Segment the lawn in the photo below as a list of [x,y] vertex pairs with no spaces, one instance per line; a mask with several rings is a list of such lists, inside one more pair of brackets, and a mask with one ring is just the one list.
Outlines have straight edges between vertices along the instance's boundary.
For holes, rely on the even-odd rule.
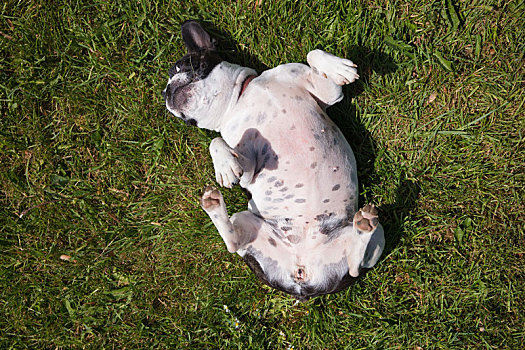
[[[525,3],[521,1],[420,1],[221,1],[9,1],[0,5],[0,348],[178,348],[359,349],[506,348],[525,348],[525,190]],[[345,88],[345,100],[327,111],[350,141],[359,165],[360,202],[377,204],[388,244],[378,265],[346,291],[296,304],[293,299],[261,284],[237,255],[230,254],[198,202],[203,188],[215,180],[207,145],[216,134],[188,126],[167,113],[160,93],[166,83],[168,69],[185,51],[179,32],[182,21],[196,18],[218,39],[221,54],[230,61],[263,70],[282,63],[305,62],[309,49],[320,48],[358,63],[361,80]],[[230,214],[244,209],[248,201],[240,189],[223,190]]]

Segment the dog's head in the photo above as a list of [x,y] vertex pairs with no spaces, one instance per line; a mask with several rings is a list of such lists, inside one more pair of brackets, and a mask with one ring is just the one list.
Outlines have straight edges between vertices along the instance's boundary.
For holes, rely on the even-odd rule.
[[248,77],[255,74],[254,70],[225,62],[220,58],[215,49],[215,42],[205,30],[195,21],[185,21],[182,26],[182,38],[187,49],[187,54],[175,63],[173,67],[169,69],[169,80],[163,93],[167,109],[174,115],[189,124],[213,130],[219,131],[222,117],[232,105],[236,103],[241,91],[243,83]]

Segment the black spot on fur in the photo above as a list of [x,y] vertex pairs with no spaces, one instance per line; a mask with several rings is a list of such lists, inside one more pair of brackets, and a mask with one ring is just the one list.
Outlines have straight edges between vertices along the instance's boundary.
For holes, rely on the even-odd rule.
[[262,124],[266,119],[266,114],[262,113],[259,113],[257,117],[256,122],[258,125]]
[[296,199],[295,202],[298,203],[305,203],[306,201],[306,199]]
[[277,246],[276,242],[273,238],[269,237],[271,238],[268,238],[268,242],[273,246],[275,247]]
[[293,244],[296,244],[301,241],[301,237],[298,235],[291,235],[287,236],[288,240]]
[[305,184],[299,183],[295,185],[295,188],[302,188],[304,185]]
[[336,184],[336,185],[332,187],[332,191],[336,191],[340,189],[340,184]]
[[330,202],[330,199],[325,199],[324,198],[323,203],[327,203]]

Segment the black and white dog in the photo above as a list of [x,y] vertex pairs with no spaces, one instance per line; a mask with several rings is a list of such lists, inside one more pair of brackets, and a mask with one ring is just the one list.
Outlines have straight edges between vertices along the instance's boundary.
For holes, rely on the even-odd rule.
[[213,222],[230,252],[237,252],[261,280],[270,286],[288,293],[301,300],[318,295],[336,292],[346,287],[351,279],[358,276],[361,268],[370,268],[376,264],[384,248],[384,234],[374,205],[367,205],[358,211],[358,184],[355,158],[350,146],[338,128],[325,113],[325,108],[341,100],[343,96],[341,86],[358,80],[356,66],[350,61],[319,50],[308,52],[307,65],[295,63],[281,65],[258,75],[253,69],[239,66],[221,60],[208,33],[195,21],[187,21],[182,26],[182,37],[188,51],[169,71],[169,80],[163,93],[167,108],[171,113],[190,124],[220,132],[222,137],[212,140],[210,150],[218,184],[228,188],[237,183],[251,193],[248,210],[229,216],[221,193],[216,188],[208,187],[201,199],[201,205]]

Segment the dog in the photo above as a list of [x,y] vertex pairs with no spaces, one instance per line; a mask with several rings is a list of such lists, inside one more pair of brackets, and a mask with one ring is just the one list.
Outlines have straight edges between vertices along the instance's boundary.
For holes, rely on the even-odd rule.
[[221,192],[212,186],[206,188],[200,202],[221,236],[229,252],[239,254],[259,279],[271,287],[285,292],[302,301],[317,296],[343,290],[365,269],[373,267],[381,256],[385,244],[383,228],[379,222],[377,209],[371,204],[358,210],[358,184],[356,162],[351,148],[341,132],[325,113],[326,108],[343,99],[342,86],[358,79],[357,66],[350,61],[319,50],[310,51],[307,56],[308,65],[293,63],[280,65],[259,75],[252,69],[223,61],[216,52],[215,41],[196,21],[185,21],[180,31],[188,53],[169,69],[169,79],[163,94],[168,111],[188,124],[220,132],[221,136],[211,141],[210,151],[218,184],[229,189],[236,183],[247,191],[249,198],[248,209],[229,217]]

